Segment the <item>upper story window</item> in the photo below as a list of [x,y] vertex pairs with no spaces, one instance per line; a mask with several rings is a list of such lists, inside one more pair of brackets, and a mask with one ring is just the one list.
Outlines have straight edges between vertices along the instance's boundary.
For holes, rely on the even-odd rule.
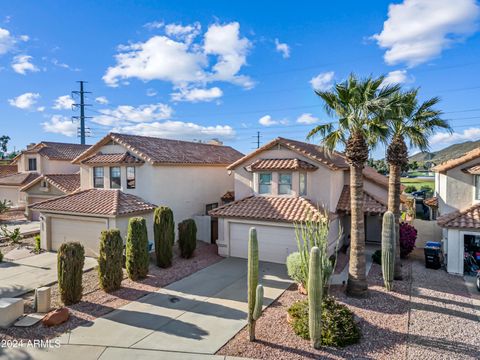
[[117,189],[121,188],[121,172],[120,167],[110,167],[110,188],[113,189]]
[[260,173],[259,176],[259,194],[271,194],[272,190],[272,173]]
[[299,173],[299,195],[302,196],[306,196],[307,194],[307,174],[305,173]]
[[480,200],[480,175],[475,175],[475,200]]
[[36,171],[37,169],[37,159],[35,158],[29,158],[28,161],[28,171]]
[[290,173],[280,173],[279,175],[278,188],[278,193],[281,195],[290,195],[292,191],[292,174]]
[[135,189],[136,187],[136,168],[134,167],[127,167],[126,169],[127,185],[127,189]]
[[94,167],[93,170],[93,177],[94,187],[97,188],[103,188],[104,186],[104,168],[102,167]]

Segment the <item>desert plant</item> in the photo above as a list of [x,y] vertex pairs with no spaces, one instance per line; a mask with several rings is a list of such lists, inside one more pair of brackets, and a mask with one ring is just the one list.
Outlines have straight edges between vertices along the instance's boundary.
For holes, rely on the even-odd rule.
[[289,255],[286,260],[287,272],[290,278],[300,285],[305,289],[307,288],[307,279],[304,275],[302,260],[300,252],[294,252]]
[[372,255],[372,261],[375,263],[379,265],[381,265],[382,251],[380,250],[376,250]]
[[399,230],[400,234],[400,257],[404,259],[412,252],[415,247],[415,242],[417,238],[417,230],[411,225],[405,222],[401,222]]
[[388,211],[383,215],[382,234],[382,258],[381,262],[382,268],[382,272],[385,286],[388,291],[391,291],[393,288],[394,270],[395,256],[396,234],[395,227],[395,216],[392,211]]
[[34,251],[37,255],[38,254],[41,252],[41,239],[40,235],[35,235],[34,238]]
[[260,316],[262,312],[263,300],[263,286],[258,283],[258,269],[259,265],[258,244],[256,229],[251,227],[249,231],[248,252],[248,267],[247,272],[248,294],[248,317],[249,341],[255,341],[255,327],[256,321]]
[[157,266],[164,268],[168,268],[172,265],[173,251],[172,247],[174,242],[174,219],[172,210],[167,207],[160,207],[155,209],[154,218],[154,235],[156,259]]
[[0,214],[6,213],[11,207],[12,204],[11,201],[5,199],[1,201],[0,202]]
[[179,241],[178,239],[181,255],[182,257],[187,259],[192,257],[194,253],[196,246],[196,236],[197,230],[195,222],[193,219],[187,219],[178,224],[178,233]]
[[417,190],[416,186],[412,185],[407,185],[404,190],[405,193],[412,193],[416,191],[417,191]]
[[149,261],[147,228],[145,219],[141,217],[134,217],[129,220],[126,242],[126,269],[128,277],[132,280],[144,279],[148,273]]
[[321,257],[326,257],[326,254],[321,254],[319,248],[315,246],[311,249],[309,267],[308,290],[309,312],[309,331],[311,343],[314,348],[318,350],[321,346],[322,316],[322,303],[323,297],[322,293],[323,291]]
[[5,225],[0,225],[0,233],[5,237],[12,243],[15,244],[19,243],[22,237],[19,227],[12,229],[14,230],[9,230],[7,226]]
[[114,291],[120,288],[123,277],[122,263],[123,261],[123,241],[121,237],[119,229],[110,229],[101,232],[100,241],[98,263],[99,264],[98,268],[99,282],[100,286],[104,291],[109,292]]
[[68,242],[62,244],[58,250],[57,259],[58,284],[61,300],[66,305],[74,304],[80,301],[82,297],[82,279],[84,262],[85,258],[84,252],[84,248],[79,242]]

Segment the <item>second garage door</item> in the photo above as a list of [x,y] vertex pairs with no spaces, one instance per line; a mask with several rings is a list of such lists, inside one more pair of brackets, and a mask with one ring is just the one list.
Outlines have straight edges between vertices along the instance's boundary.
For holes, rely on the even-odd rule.
[[287,256],[291,253],[297,251],[297,247],[294,228],[290,227],[236,223],[230,223],[229,227],[230,237],[230,256],[235,257],[247,258],[248,242],[249,231],[250,227],[255,227],[257,231],[257,235],[259,246],[259,258],[263,261],[278,263],[285,263]]
[[51,228],[52,250],[58,250],[62,243],[76,241],[81,243],[84,247],[86,256],[98,256],[99,240],[101,231],[107,229],[106,219],[94,219],[82,218],[78,219],[72,218],[57,218],[53,217],[51,220]]

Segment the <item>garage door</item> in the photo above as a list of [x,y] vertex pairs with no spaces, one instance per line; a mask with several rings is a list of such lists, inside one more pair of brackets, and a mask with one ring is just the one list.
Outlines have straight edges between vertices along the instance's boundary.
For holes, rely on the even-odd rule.
[[257,235],[259,246],[259,258],[263,261],[278,263],[285,263],[287,256],[291,253],[297,251],[297,247],[294,229],[289,227],[273,226],[246,224],[230,223],[230,256],[235,257],[247,258],[248,242],[248,236],[250,227],[255,227],[257,231]]
[[52,250],[58,250],[62,243],[76,241],[81,243],[84,247],[86,256],[98,256],[99,240],[101,231],[107,229],[106,220],[102,219],[97,219],[51,218],[51,228]]

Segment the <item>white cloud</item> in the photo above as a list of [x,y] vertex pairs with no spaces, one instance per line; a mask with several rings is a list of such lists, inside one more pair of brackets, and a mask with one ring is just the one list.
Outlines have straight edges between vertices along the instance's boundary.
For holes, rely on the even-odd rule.
[[297,123],[309,125],[309,124],[313,124],[317,122],[318,122],[318,118],[314,117],[311,113],[303,113],[296,119]]
[[71,66],[65,63],[60,62],[58,59],[54,58],[51,61],[54,66],[66,69],[72,71],[77,72],[81,71],[80,69],[75,67],[71,67]]
[[25,42],[29,41],[30,37],[27,35],[20,35],[19,39],[24,42]]
[[157,95],[157,91],[155,89],[151,88],[149,88],[148,90],[147,88],[146,94],[147,96],[152,97]]
[[383,82],[382,81],[382,86],[397,84],[409,83],[414,81],[414,78],[407,73],[407,70],[396,70],[388,73]]
[[21,109],[30,109],[36,104],[38,99],[40,98],[40,94],[38,93],[27,92],[12,99],[9,99],[8,101],[10,105]]
[[165,33],[169,36],[183,41],[188,44],[191,44],[196,37],[200,34],[201,30],[201,25],[198,21],[193,24],[184,26],[180,24],[169,24],[165,25]]
[[46,107],[44,106],[40,106],[35,109],[39,112],[41,112],[45,111]]
[[333,84],[334,73],[335,72],[331,71],[330,72],[326,72],[318,74],[318,75],[310,80],[310,84],[311,84],[313,89],[323,91],[325,91],[331,88]]
[[180,88],[177,93],[172,93],[171,97],[173,101],[201,102],[209,102],[216,99],[220,98],[223,94],[222,90],[217,87],[207,88],[209,89],[199,88]]
[[431,146],[438,145],[447,145],[467,141],[473,141],[480,140],[480,128],[476,127],[472,127],[467,129],[462,132],[455,132],[451,134],[450,133],[442,132],[437,133],[431,137],[430,142]]
[[54,102],[54,104],[52,108],[58,110],[68,110],[72,109],[73,104],[75,103],[73,99],[72,99],[70,95],[65,95],[63,96],[59,96]]
[[67,117],[59,115],[53,115],[50,120],[42,123],[43,130],[46,132],[60,134],[70,137],[76,136],[77,132],[77,124],[71,121],[71,119]]
[[104,96],[100,96],[95,98],[95,102],[102,105],[105,105],[109,103],[108,99]]
[[151,30],[155,29],[159,29],[163,27],[165,25],[163,21],[152,21],[154,22],[149,22],[143,25],[144,27],[149,29]]
[[405,0],[400,4],[390,4],[388,12],[388,18],[384,23],[381,33],[373,35],[379,46],[388,50],[384,53],[384,60],[389,64],[406,63],[411,67],[427,61],[441,54],[444,49],[474,33],[477,27],[476,21],[480,11],[478,5],[475,0]]
[[14,38],[9,31],[3,28],[0,28],[0,55],[6,54],[8,52],[12,49],[15,43],[15,39]]
[[27,71],[34,72],[38,72],[39,68],[32,63],[31,60],[33,59],[32,56],[26,55],[18,55],[16,56],[15,56],[11,65],[14,71],[19,74],[26,75]]
[[280,43],[278,39],[275,39],[275,42],[276,50],[282,54],[283,58],[289,58],[290,56],[290,47],[285,43]]
[[107,126],[124,126],[125,124],[150,122],[152,121],[169,119],[173,113],[173,109],[169,106],[162,103],[158,103],[156,104],[147,104],[136,107],[128,105],[121,105],[114,109],[108,109],[98,110],[104,115],[98,115],[93,118],[92,121],[99,124]]
[[262,117],[261,117],[258,122],[262,125],[265,126],[271,126],[280,124],[285,125],[289,124],[288,123],[288,120],[284,119],[279,120],[275,120],[270,116],[272,115],[266,115]]

